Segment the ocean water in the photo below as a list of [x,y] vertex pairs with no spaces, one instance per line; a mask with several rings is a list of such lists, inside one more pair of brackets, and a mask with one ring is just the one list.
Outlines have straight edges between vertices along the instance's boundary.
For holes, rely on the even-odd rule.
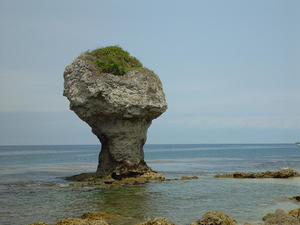
[[196,180],[150,183],[141,185],[107,189],[108,188],[93,187],[77,188],[69,186],[70,182],[65,181],[63,177],[84,172],[96,171],[97,161],[100,145],[52,146],[0,146],[0,225],[21,225],[41,221],[52,224],[65,217],[78,217],[86,211],[94,210],[120,214],[126,219],[114,222],[118,225],[131,225],[149,218],[163,216],[176,224],[181,225],[189,224],[203,215],[207,211],[220,211],[230,214],[241,224],[245,222],[259,222],[265,214],[279,208],[287,210],[300,207],[299,203],[287,200],[288,197],[300,194],[300,178],[286,179],[219,179],[212,177],[217,173],[240,171],[256,171],[277,170],[288,167],[300,171],[300,148],[292,144],[239,144],[234,145],[145,145],[144,149],[146,162],[155,170],[164,173],[167,178],[179,178],[183,175],[195,175],[200,177]]

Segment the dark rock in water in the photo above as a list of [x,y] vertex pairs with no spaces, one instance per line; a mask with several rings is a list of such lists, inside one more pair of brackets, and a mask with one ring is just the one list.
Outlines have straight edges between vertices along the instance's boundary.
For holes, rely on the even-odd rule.
[[203,215],[201,219],[197,220],[190,224],[192,225],[238,225],[237,221],[232,218],[231,216],[221,212],[217,212],[217,211],[215,212],[208,212]]
[[269,171],[257,173],[249,172],[250,173],[240,172],[228,173],[222,174],[218,174],[214,176],[217,178],[282,178],[299,177],[300,175],[298,172],[292,169],[288,168],[289,169],[282,169],[278,171]]
[[158,218],[150,219],[144,222],[138,223],[135,225],[175,225],[175,224],[169,221],[165,218],[161,217],[156,217]]
[[295,201],[300,202],[300,195],[296,195],[298,196],[292,196],[294,197],[290,198],[290,200],[294,200]]
[[[120,73],[117,75],[107,72],[99,72],[99,68],[96,68],[94,62],[101,67],[101,59],[96,58],[95,54],[85,53],[77,58],[69,65],[65,68],[64,75],[64,94],[70,102],[70,109],[74,111],[81,119],[89,124],[93,132],[98,138],[102,144],[96,177],[106,178],[108,177],[119,180],[128,177],[135,177],[152,171],[147,165],[144,160],[143,146],[146,142],[147,130],[151,124],[152,120],[160,116],[167,109],[167,105],[161,82],[158,76],[153,72],[144,67],[134,68],[126,67],[127,70],[119,69],[126,74]],[[112,70],[116,63],[108,64],[106,60],[103,65],[109,66],[100,71],[107,71],[110,65]],[[121,52],[120,58],[125,51],[118,49],[117,53]],[[104,50],[109,53],[110,48]]]
[[299,209],[295,209],[293,210],[292,210],[287,213],[282,210],[276,210],[275,213],[270,213],[263,217],[264,222],[265,220],[265,225],[300,225]]

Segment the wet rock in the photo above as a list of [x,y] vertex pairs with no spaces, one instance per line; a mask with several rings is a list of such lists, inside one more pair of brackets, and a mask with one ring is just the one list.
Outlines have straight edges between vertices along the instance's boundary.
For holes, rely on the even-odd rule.
[[92,220],[103,219],[107,220],[112,219],[120,219],[124,218],[124,217],[118,214],[112,214],[104,212],[93,211],[89,211],[85,213],[81,216],[81,219],[88,219]]
[[274,212],[276,213],[270,213],[263,217],[264,222],[265,220],[265,225],[300,225],[299,210],[300,209],[292,210],[287,213],[284,211],[279,209]]
[[135,225],[175,225],[175,224],[169,221],[165,218],[161,217],[156,217],[158,218],[150,219],[144,222],[138,223]]
[[214,176],[217,178],[282,178],[299,177],[300,175],[298,172],[292,169],[288,168],[289,169],[282,169],[278,171],[269,171],[257,173],[249,172],[250,173],[240,172],[228,173],[222,174],[218,174]]
[[232,218],[231,216],[224,213],[215,211],[216,212],[208,212],[203,215],[201,219],[197,220],[190,224],[192,225],[238,225],[237,221]]
[[190,176],[192,177],[187,176],[183,176],[182,175],[181,180],[187,180],[198,179],[198,176]]
[[[77,187],[82,188],[80,187],[95,186],[99,186],[108,188],[113,187],[119,187],[129,185],[134,185],[143,184],[151,182],[158,182],[165,181],[166,179],[164,175],[156,172],[154,171],[148,171],[141,175],[136,176],[132,177],[127,177],[119,180],[117,179],[108,178],[106,179],[94,177],[93,181],[90,176],[87,180],[88,182],[74,183],[70,184],[70,186]],[[76,180],[76,174],[75,177],[75,181],[87,181],[80,176],[81,178],[80,180]],[[67,178],[70,180],[73,178]]]
[[[65,218],[56,223],[55,225],[108,225],[108,222],[106,221],[113,221],[124,219],[121,215],[108,213],[104,212],[92,211],[90,211],[85,213],[79,218]],[[40,223],[29,224],[32,225],[48,225],[43,222],[38,222]]]
[[63,219],[57,223],[55,224],[58,225],[109,225],[105,220],[101,219],[89,219],[73,218],[65,218],[67,219]]
[[48,225],[46,223],[42,222],[39,222],[30,224],[28,225]]
[[[167,105],[161,82],[158,76],[152,71],[144,67],[132,68],[122,75],[105,72],[100,72],[91,61],[99,60],[87,52],[76,59],[64,69],[64,94],[70,102],[70,108],[84,121],[92,128],[92,132],[97,136],[101,143],[101,148],[96,175],[99,178],[111,178],[120,180],[126,177],[134,177],[153,171],[148,166],[144,160],[143,146],[146,142],[147,132],[152,120],[160,116],[167,109]],[[116,52],[121,52],[120,58],[124,52],[121,48]]]
[[296,195],[298,196],[292,196],[294,197],[290,198],[290,200],[294,200],[295,201],[300,202],[300,195]]

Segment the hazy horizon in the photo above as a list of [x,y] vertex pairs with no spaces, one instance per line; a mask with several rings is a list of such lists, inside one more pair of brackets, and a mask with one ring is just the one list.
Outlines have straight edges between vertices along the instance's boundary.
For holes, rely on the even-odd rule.
[[295,0],[287,1],[238,1],[234,0],[222,1],[140,1],[45,1],[31,0],[27,1],[4,0],[0,1],[0,48],[0,145],[89,144],[100,144],[88,125],[79,119],[69,108],[69,103],[63,95],[63,68],[82,52],[109,45],[119,45],[136,57],[146,66],[158,74],[163,84],[169,108],[164,114],[153,122],[148,132],[147,144],[170,144],[285,143],[293,143],[300,140],[300,69],[299,65],[300,51],[300,2]]

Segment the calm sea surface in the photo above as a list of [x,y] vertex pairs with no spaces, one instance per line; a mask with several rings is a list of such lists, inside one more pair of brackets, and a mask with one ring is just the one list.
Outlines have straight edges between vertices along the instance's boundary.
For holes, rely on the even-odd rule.
[[277,170],[288,167],[300,171],[300,148],[292,144],[243,144],[241,145],[148,145],[144,147],[146,161],[154,170],[164,173],[167,178],[179,178],[183,175],[195,175],[200,176],[198,180],[155,183],[111,189],[86,187],[82,188],[76,188],[69,186],[70,182],[64,181],[63,177],[84,172],[95,171],[97,167],[97,160],[100,147],[96,145],[56,146],[0,146],[0,225],[19,225],[28,224],[42,220],[48,223],[53,223],[65,217],[77,217],[89,210],[103,211],[120,214],[126,217],[126,221],[117,224],[131,225],[148,218],[162,216],[179,225],[186,225],[199,218],[207,211],[221,211],[232,215],[239,223],[260,221],[265,214],[279,208],[286,209],[299,208],[300,204],[285,199],[300,194],[300,178],[288,179],[217,179],[212,176],[217,173],[240,171],[256,171]]

